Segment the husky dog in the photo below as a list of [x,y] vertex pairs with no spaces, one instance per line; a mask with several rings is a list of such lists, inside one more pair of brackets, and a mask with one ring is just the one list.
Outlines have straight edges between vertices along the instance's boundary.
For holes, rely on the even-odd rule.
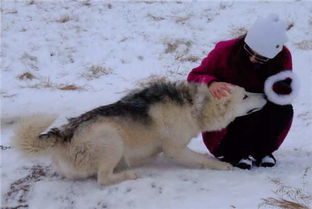
[[49,154],[58,173],[68,178],[86,178],[92,176],[97,176],[97,181],[103,185],[114,184],[125,180],[138,178],[136,173],[128,168],[139,165],[146,160],[162,152],[168,157],[183,165],[198,168],[208,168],[222,170],[228,170],[233,167],[229,164],[193,151],[187,147],[192,138],[205,131],[215,131],[224,128],[237,117],[245,115],[261,109],[266,103],[263,94],[248,93],[242,87],[232,86],[232,93],[226,97],[218,100],[212,97],[206,85],[202,84],[189,83],[185,81],[179,82],[163,82],[151,84],[147,87],[132,92],[113,104],[98,107],[77,117],[68,119],[64,125],[52,128],[42,134],[53,122],[55,118],[42,115],[32,115],[20,122],[20,127],[16,130],[16,134],[13,139],[16,147],[25,154],[34,155],[45,155]]

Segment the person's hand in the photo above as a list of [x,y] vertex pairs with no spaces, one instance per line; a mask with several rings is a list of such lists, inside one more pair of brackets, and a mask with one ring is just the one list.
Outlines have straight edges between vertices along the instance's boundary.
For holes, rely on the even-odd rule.
[[274,92],[280,95],[288,95],[292,92],[292,88],[291,85],[292,79],[290,78],[286,78],[286,79],[279,81],[275,82],[272,87]]
[[211,83],[208,88],[213,97],[217,99],[220,99],[224,97],[228,96],[228,94],[231,94],[231,88],[233,85],[229,83],[223,82],[219,82],[215,81]]

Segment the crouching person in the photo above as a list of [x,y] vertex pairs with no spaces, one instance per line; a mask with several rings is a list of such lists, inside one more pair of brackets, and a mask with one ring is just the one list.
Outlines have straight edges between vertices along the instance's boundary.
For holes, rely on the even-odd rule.
[[206,83],[213,97],[219,99],[231,93],[230,85],[238,85],[245,88],[248,92],[265,93],[269,101],[263,109],[252,114],[238,118],[225,129],[219,131],[202,133],[203,140],[209,151],[215,156],[221,160],[228,162],[237,167],[244,169],[250,169],[253,164],[264,167],[272,167],[276,164],[276,160],[273,154],[281,145],[290,129],[293,117],[293,108],[291,103],[297,92],[297,81],[292,71],[292,64],[291,53],[284,45],[287,40],[286,31],[287,25],[279,19],[277,15],[271,15],[267,17],[257,20],[245,35],[231,40],[218,42],[215,47],[202,62],[200,66],[193,69],[189,74],[187,80],[190,82],[197,82]]

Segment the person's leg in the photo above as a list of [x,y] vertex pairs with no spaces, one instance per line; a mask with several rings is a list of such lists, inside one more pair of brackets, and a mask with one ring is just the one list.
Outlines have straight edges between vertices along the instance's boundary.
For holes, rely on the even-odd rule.
[[257,159],[257,164],[261,166],[267,167],[271,167],[275,165],[276,160],[272,154],[272,153],[278,149],[284,140],[288,133],[291,126],[293,115],[293,109],[291,105],[286,105],[282,106],[269,103],[266,109],[265,122],[262,129],[265,135],[262,139],[256,140],[252,149],[252,156]]
[[227,133],[217,148],[215,154],[218,157],[222,157],[222,160],[230,163],[235,166],[238,164],[241,159],[247,159],[249,156],[251,152],[251,147],[252,145],[250,141],[250,137],[251,133],[249,132],[251,123],[246,122],[250,120],[247,118],[239,118],[229,125]]
[[[211,133],[203,134],[205,144],[215,157],[217,157],[224,161],[236,166],[241,159],[248,158],[250,155],[259,160],[273,153],[281,145],[289,130],[293,115],[292,105],[281,106],[270,103],[268,103],[263,109],[250,115],[240,117],[231,123],[223,133],[209,134]],[[213,143],[213,146],[209,144],[210,138],[208,137],[212,137],[214,141],[218,141],[220,143]],[[222,139],[214,139],[217,137]]]
[[219,145],[216,149],[214,155],[218,157],[223,156],[222,160],[230,163],[235,166],[243,168],[249,168],[252,166],[246,162],[247,165],[242,165],[239,163],[245,164],[245,161],[249,161],[249,163],[252,163],[248,157],[253,154],[253,149],[255,141],[260,141],[266,136],[266,132],[263,128],[263,123],[265,123],[265,117],[267,110],[265,106],[262,110],[249,115],[238,118],[230,124],[227,128],[227,132]]

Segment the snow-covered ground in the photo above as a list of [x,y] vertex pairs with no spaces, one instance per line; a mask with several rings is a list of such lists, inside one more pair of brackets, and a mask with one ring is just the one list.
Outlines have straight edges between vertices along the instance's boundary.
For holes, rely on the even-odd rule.
[[[1,28],[1,151],[1,208],[99,208],[122,209],[130,208],[141,209],[177,209],[201,208],[209,209],[238,208],[243,209],[262,208],[312,208],[312,66],[312,2],[299,0],[285,1],[157,1],[73,1],[3,0],[1,10],[2,15]],[[217,41],[233,38],[244,33],[258,17],[274,12],[292,26],[288,32],[289,40],[287,44],[293,55],[293,68],[301,80],[301,92],[294,104],[295,114],[293,126],[283,145],[275,154],[278,160],[277,166],[271,169],[255,168],[249,171],[237,169],[230,171],[220,171],[191,169],[180,166],[160,156],[150,165],[136,169],[141,176],[138,180],[125,182],[107,187],[99,186],[94,179],[79,181],[65,179],[55,174],[48,161],[28,161],[20,157],[9,145],[15,118],[35,112],[45,112],[61,114],[72,111],[82,111],[115,101],[131,89],[154,79],[165,78],[173,80],[184,79],[191,69],[198,66]],[[207,152],[198,136],[189,145],[192,149],[203,152]]]

